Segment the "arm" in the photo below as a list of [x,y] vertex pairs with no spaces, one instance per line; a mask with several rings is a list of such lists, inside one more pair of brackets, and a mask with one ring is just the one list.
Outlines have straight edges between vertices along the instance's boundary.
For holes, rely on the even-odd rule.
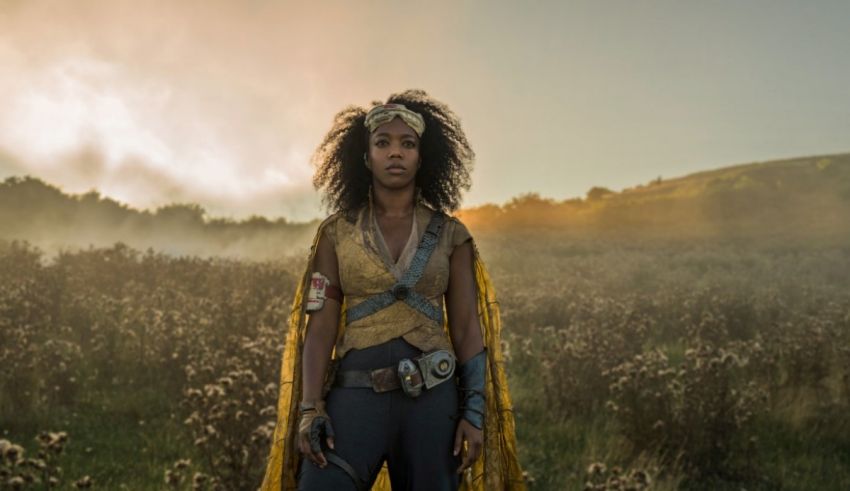
[[[336,341],[341,306],[335,299],[327,298],[322,308],[310,314],[308,318],[302,362],[303,391],[302,402],[310,402],[322,399],[322,387],[333,347]],[[327,276],[331,284],[340,286],[337,258],[332,242],[323,235],[318,242],[314,270]]]
[[[455,248],[450,258],[450,272],[449,285],[445,296],[450,338],[461,367],[461,389],[465,382],[464,371],[472,365],[463,366],[474,358],[480,361],[484,348],[477,308],[477,295],[473,264],[473,251],[471,241],[466,241]],[[467,451],[462,463],[458,469],[459,473],[468,468],[476,461],[483,447],[483,430],[473,425],[468,418],[464,417],[459,420],[455,438],[454,454],[459,455],[465,439],[467,443]],[[483,382],[483,372],[479,378]],[[464,395],[464,405],[468,401]]]
[[[302,357],[302,403],[319,406],[324,414],[322,390],[333,347],[336,341],[341,305],[336,299],[327,298],[320,310],[311,313],[308,319]],[[340,286],[337,257],[332,242],[323,234],[319,240],[313,269],[327,276],[331,284]],[[310,446],[308,436],[300,431],[299,446],[302,452],[312,461],[323,467],[328,463],[323,454]],[[328,434],[328,445],[333,449],[333,436]]]
[[445,298],[449,325],[450,336],[459,364],[464,363],[483,350],[483,342],[477,308],[477,295],[473,264],[473,253],[471,241],[467,241],[455,248],[450,258],[450,272],[449,283]]

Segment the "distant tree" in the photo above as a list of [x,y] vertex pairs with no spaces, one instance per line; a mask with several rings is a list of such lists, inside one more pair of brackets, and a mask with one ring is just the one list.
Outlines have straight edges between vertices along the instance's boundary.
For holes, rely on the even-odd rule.
[[156,217],[166,221],[187,223],[203,225],[205,212],[204,208],[197,204],[192,203],[186,204],[171,204],[158,208],[155,213]]
[[83,194],[76,197],[79,201],[84,202],[88,201],[96,203],[100,201],[101,197],[100,193],[96,189],[92,189],[87,192]]
[[274,225],[266,217],[257,215],[251,215],[250,217],[242,222],[245,227],[249,229],[265,230],[269,229]]
[[533,192],[529,192],[517,196],[513,198],[503,206],[506,209],[525,209],[532,208],[549,207],[554,205],[555,201],[550,198],[544,198],[539,195],[539,193]]
[[606,196],[615,193],[608,188],[602,187],[598,187],[594,186],[587,193],[587,200],[592,201],[601,199]]

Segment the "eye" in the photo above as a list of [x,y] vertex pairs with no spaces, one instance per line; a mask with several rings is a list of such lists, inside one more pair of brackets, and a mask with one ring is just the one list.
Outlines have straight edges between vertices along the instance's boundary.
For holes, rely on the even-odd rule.
[[404,144],[405,148],[416,148],[416,143],[412,140],[406,140],[402,143]]
[[378,147],[382,147],[384,146],[388,143],[387,140],[378,140],[373,144]]

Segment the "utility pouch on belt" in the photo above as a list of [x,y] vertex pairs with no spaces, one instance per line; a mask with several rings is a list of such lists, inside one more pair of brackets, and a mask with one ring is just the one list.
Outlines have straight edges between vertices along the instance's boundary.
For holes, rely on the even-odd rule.
[[[421,394],[423,383],[420,370],[414,362],[406,358],[401,360],[398,365],[398,376],[400,381],[401,387],[406,394],[411,397],[416,397]],[[420,377],[415,377],[419,371]]]
[[453,375],[456,363],[455,357],[448,350],[439,350],[422,355],[411,360],[406,358],[399,361],[398,374],[401,386],[405,393],[411,397],[416,397],[421,394],[423,386],[429,389],[446,380]]
[[451,378],[455,372],[456,360],[453,354],[446,350],[438,350],[412,359],[406,358],[400,360],[397,366],[388,367],[372,370],[347,370],[337,372],[334,378],[334,385],[339,387],[354,388],[371,388],[376,392],[384,392],[401,388],[409,397],[416,397],[420,395],[423,389],[429,389]]
[[455,358],[452,353],[446,350],[439,350],[423,355],[415,359],[419,366],[424,380],[425,387],[429,389],[446,380],[454,373],[456,362]]

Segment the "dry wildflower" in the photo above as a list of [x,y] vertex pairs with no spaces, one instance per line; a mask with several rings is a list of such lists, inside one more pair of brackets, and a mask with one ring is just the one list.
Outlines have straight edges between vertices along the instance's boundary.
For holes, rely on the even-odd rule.
[[172,470],[166,470],[164,473],[164,480],[167,485],[175,485],[179,483],[180,479],[180,475]]
[[226,393],[225,389],[221,386],[216,384],[206,384],[204,387],[204,392],[207,397],[223,397]]
[[206,484],[208,480],[208,476],[200,472],[195,472],[192,479],[192,486],[193,490],[199,490],[203,488],[204,484]]
[[10,489],[17,490],[23,489],[25,482],[23,478],[19,476],[15,476],[7,480],[7,484]]
[[259,415],[264,417],[268,417],[275,416],[277,411],[275,407],[273,406],[268,406],[260,410]]
[[75,488],[80,489],[85,489],[90,488],[93,484],[93,480],[90,476],[86,475],[76,481],[72,484]]
[[598,462],[594,462],[589,465],[586,471],[589,476],[595,476],[604,474],[606,472],[607,468],[604,463]]
[[634,470],[630,475],[630,479],[635,482],[635,483],[645,487],[651,484],[652,480],[650,476],[646,471],[642,470]]
[[3,455],[8,461],[13,462],[22,457],[24,453],[24,449],[20,445],[14,444],[8,444],[5,449]]

